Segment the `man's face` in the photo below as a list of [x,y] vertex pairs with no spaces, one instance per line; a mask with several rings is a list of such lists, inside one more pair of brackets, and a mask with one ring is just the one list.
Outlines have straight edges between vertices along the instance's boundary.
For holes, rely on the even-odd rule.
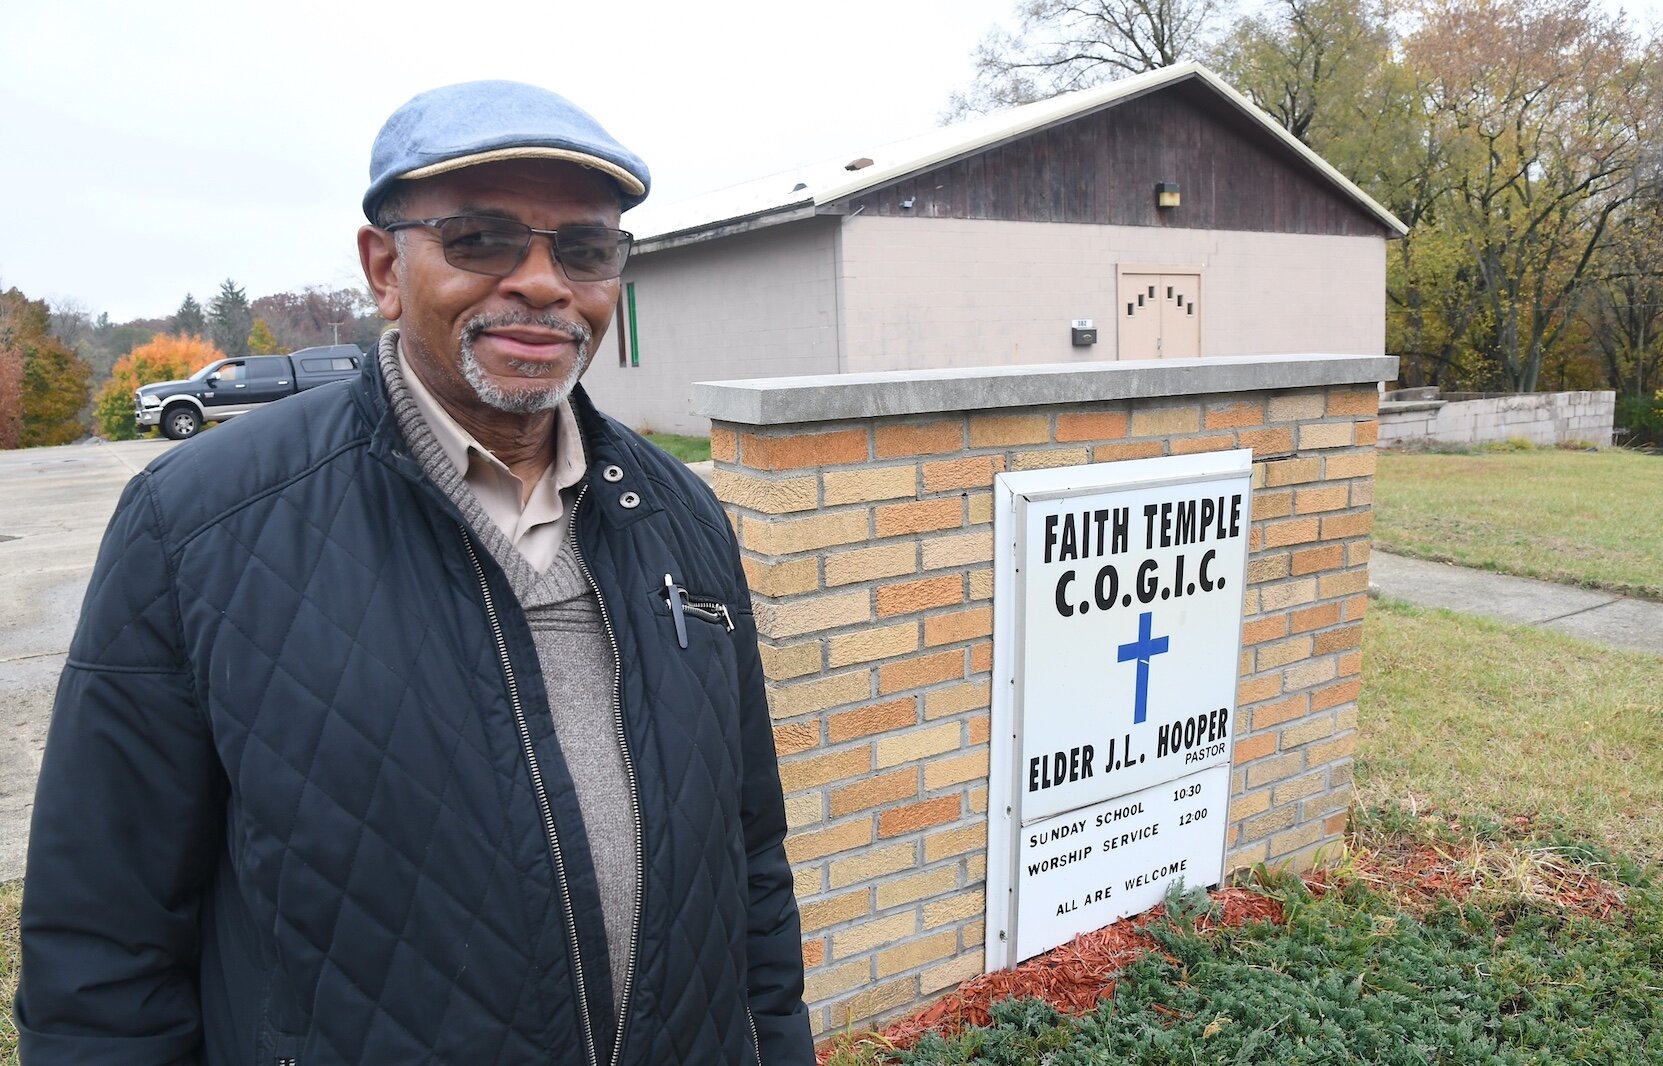
[[[516,416],[551,409],[567,396],[585,370],[595,343],[607,330],[617,299],[619,279],[572,282],[550,255],[549,237],[534,236],[527,254],[512,274],[501,278],[473,273],[449,265],[434,231],[418,228],[401,232],[401,248],[378,279],[371,243],[360,237],[366,267],[383,315],[398,319],[406,356],[425,384],[452,413],[466,420],[512,426]],[[414,220],[476,213],[513,219],[539,230],[575,225],[618,226],[619,200],[609,179],[571,163],[529,160],[478,165],[413,183],[401,214]]]

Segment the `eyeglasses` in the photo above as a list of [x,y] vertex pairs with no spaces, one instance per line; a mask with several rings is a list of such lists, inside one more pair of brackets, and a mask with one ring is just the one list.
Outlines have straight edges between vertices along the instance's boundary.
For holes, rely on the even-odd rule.
[[511,275],[525,258],[534,234],[549,237],[553,256],[571,281],[597,281],[619,277],[633,245],[633,235],[623,230],[597,226],[573,225],[552,230],[536,229],[510,219],[485,216],[458,215],[439,218],[400,220],[382,227],[389,232],[421,226],[438,234],[446,262],[459,269],[480,274],[501,277]]

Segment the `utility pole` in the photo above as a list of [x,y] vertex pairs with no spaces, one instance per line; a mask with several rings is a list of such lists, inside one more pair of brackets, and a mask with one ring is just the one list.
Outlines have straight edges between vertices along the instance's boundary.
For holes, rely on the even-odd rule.
[[339,345],[339,327],[354,320],[350,319],[334,321],[327,323],[333,327],[334,337],[333,343]]

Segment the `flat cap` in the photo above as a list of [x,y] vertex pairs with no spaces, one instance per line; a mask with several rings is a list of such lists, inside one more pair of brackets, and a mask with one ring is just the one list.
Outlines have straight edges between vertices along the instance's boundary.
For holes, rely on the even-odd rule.
[[618,143],[592,116],[558,94],[529,84],[500,80],[459,83],[421,93],[397,109],[384,124],[373,144],[370,166],[370,185],[363,198],[364,214],[372,220],[380,200],[395,181],[421,179],[488,162],[521,159],[547,159],[575,163],[604,173],[617,184],[624,210],[644,201],[650,187],[650,171],[641,159]]

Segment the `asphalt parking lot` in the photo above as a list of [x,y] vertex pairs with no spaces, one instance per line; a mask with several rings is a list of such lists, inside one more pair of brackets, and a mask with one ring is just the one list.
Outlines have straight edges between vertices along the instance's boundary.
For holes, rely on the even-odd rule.
[[125,482],[175,442],[157,439],[115,443],[95,441],[60,447],[0,451],[0,620],[0,882],[22,876],[33,795],[58,675],[61,671],[104,529]]

